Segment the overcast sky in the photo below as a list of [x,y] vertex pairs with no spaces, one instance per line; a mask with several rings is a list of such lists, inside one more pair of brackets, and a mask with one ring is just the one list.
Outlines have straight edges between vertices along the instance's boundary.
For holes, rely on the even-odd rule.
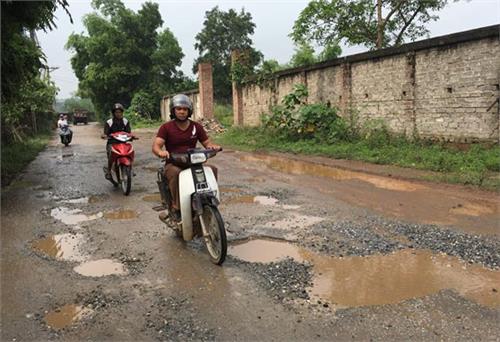
[[[194,60],[198,55],[194,47],[196,34],[202,30],[206,12],[216,6],[225,11],[232,8],[239,12],[242,8],[251,13],[253,21],[256,25],[255,32],[252,38],[256,49],[261,51],[266,59],[275,59],[282,64],[289,61],[294,52],[293,42],[288,36],[294,23],[302,9],[306,7],[308,1],[298,0],[262,0],[238,1],[228,0],[224,1],[160,0],[159,5],[161,15],[164,22],[163,27],[168,27],[176,37],[185,55],[181,68],[185,74],[192,76],[191,68]],[[93,11],[89,1],[75,0],[69,0],[69,10],[75,23],[71,24],[66,13],[59,9],[56,13],[56,29],[47,33],[39,32],[38,37],[43,50],[47,57],[49,66],[59,68],[51,73],[52,77],[60,89],[58,98],[68,98],[77,90],[78,83],[70,64],[71,53],[63,48],[72,32],[79,33],[86,32],[81,20],[84,15]],[[443,10],[439,12],[440,19],[428,26],[431,37],[447,34],[500,23],[500,0],[462,0],[458,2],[452,2]],[[132,1],[122,0],[128,8],[137,11],[144,1]],[[364,51],[362,47],[343,48],[343,56]]]

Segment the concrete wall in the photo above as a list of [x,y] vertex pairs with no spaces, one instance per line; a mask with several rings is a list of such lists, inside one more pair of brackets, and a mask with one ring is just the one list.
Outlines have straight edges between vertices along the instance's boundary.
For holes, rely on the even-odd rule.
[[[197,88],[196,90],[186,91],[182,93],[186,95],[190,98],[193,103],[194,112],[193,119],[198,120],[204,117],[202,111],[201,111],[199,90]],[[164,96],[160,104],[161,108],[161,117],[163,121],[170,121],[170,116],[169,107],[171,98],[176,94],[174,94]]]
[[[194,112],[193,117],[194,120],[199,120],[203,118],[211,119],[214,115],[213,87],[212,74],[212,66],[208,63],[201,63],[198,67],[199,85],[198,89],[181,92],[189,97],[193,103],[193,108]],[[171,98],[176,94],[171,94],[163,97],[160,104],[161,114],[162,121],[166,121],[170,120],[170,113],[169,109]]]
[[264,86],[248,83],[233,95],[233,102],[241,106],[241,120],[235,124],[255,126],[260,124],[262,113],[268,113],[270,108],[292,91],[294,83],[306,84],[309,91],[308,103],[329,103],[340,108],[340,114],[345,116],[351,108],[358,112],[360,123],[375,119],[383,120],[392,131],[409,135],[417,132],[421,137],[459,142],[480,141],[499,141],[499,91],[500,56],[499,25],[483,28],[416,42],[397,47],[345,57],[304,68],[291,69],[277,73],[273,86]]

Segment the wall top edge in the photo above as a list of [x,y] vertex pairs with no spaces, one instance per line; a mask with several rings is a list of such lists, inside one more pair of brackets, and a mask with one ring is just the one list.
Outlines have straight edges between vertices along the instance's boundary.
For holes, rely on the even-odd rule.
[[[338,65],[364,61],[373,59],[386,57],[440,47],[455,45],[466,42],[482,40],[488,38],[496,38],[500,40],[500,24],[489,26],[432,38],[405,44],[397,47],[393,47],[346,56],[315,64],[305,67],[300,67],[278,71],[274,75],[279,77],[291,75],[309,71],[316,70]],[[249,80],[248,85],[253,83]]]
[[170,98],[178,94],[192,95],[198,93],[199,93],[199,89],[195,88],[197,89],[194,89],[178,92],[166,95],[163,96],[163,100],[164,99]]

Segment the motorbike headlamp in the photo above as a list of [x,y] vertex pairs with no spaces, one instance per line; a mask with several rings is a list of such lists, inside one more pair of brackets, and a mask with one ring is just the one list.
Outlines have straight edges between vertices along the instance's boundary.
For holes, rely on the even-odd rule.
[[197,164],[205,162],[207,159],[205,154],[203,153],[194,153],[190,155],[190,158],[191,164]]

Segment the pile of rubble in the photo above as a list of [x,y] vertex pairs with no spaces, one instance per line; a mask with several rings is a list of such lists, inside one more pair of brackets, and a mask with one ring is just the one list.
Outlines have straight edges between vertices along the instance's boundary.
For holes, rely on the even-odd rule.
[[206,130],[208,134],[217,134],[225,132],[226,128],[223,127],[215,118],[211,119],[205,118],[198,120],[198,122],[203,125],[204,129]]

